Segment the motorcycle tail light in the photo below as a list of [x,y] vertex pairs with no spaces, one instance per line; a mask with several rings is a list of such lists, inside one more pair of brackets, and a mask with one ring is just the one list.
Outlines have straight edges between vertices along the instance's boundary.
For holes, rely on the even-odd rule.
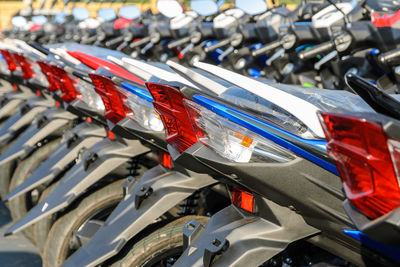
[[49,84],[48,89],[49,91],[54,92],[58,91],[61,87],[60,86],[56,81],[53,76],[51,68],[47,63],[39,61],[38,64],[42,72],[45,76]]
[[350,202],[369,218],[374,219],[387,213],[400,206],[399,170],[400,168],[400,142],[390,139],[383,130],[381,124],[369,121],[362,118],[336,114],[322,113],[320,118],[328,143],[327,147],[328,153],[336,162],[343,184],[345,192]]
[[0,51],[3,57],[7,63],[8,65],[8,69],[11,73],[12,72],[16,70],[17,70],[17,65],[15,61],[10,52],[7,51],[2,49]]
[[124,118],[131,112],[124,102],[125,96],[118,91],[115,84],[108,78],[100,75],[94,74],[89,74],[89,76],[92,80],[95,86],[95,90],[100,96],[104,104],[105,110],[104,114],[106,118],[115,124]]
[[294,158],[289,153],[278,145],[271,141],[238,124],[231,121],[224,117],[219,115],[195,102],[184,100],[185,106],[197,137],[198,141],[211,148],[223,157],[235,162],[239,162],[243,163],[260,161],[261,162],[271,161],[276,162],[286,162]]
[[253,194],[250,193],[235,187],[232,191],[232,204],[251,213],[255,212],[254,211],[254,198]]
[[146,83],[146,85],[154,99],[153,104],[156,110],[160,114],[166,133],[166,140],[169,144],[180,152],[184,151],[197,142],[196,134],[195,134],[188,115],[185,109],[183,101],[186,97],[181,92],[175,88],[167,85],[155,83]]
[[155,131],[163,131],[164,129],[163,124],[159,115],[155,110],[152,103],[153,99],[151,95],[148,91],[127,83],[122,83],[122,88],[118,87],[117,88],[125,97],[124,101],[131,111],[127,116],[144,128],[148,130]]
[[29,62],[22,56],[16,53],[13,53],[12,55],[13,57],[15,62],[21,67],[22,73],[22,77],[25,79],[29,79],[33,77],[33,70],[32,70],[30,62]]
[[68,74],[65,70],[58,66],[52,65],[50,66],[53,76],[53,77],[57,83],[59,85],[62,92],[61,97],[61,99],[67,103],[69,103],[78,98],[82,98],[80,92],[76,89],[75,85],[77,81],[68,75]]

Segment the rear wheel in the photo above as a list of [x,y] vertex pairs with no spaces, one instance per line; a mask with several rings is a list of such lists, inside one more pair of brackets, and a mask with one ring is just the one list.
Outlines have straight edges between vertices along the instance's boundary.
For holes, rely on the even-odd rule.
[[[8,195],[9,192],[10,180],[13,174],[13,172],[15,165],[15,161],[13,160],[1,165],[0,166],[0,196],[3,200],[5,198],[4,197]],[[1,149],[0,150],[0,154],[1,154],[5,152],[14,144],[16,140],[15,140],[5,146]],[[7,208],[8,207],[8,203],[6,203]]]
[[[53,220],[54,219],[52,219],[54,215],[47,216],[49,217],[44,218],[35,224],[31,226],[33,230],[32,231],[34,235],[34,243],[38,250],[40,254],[42,254],[48,234],[50,230]],[[39,203],[41,202],[48,197],[51,192],[60,184],[60,180],[48,187],[42,192],[38,202]]]
[[132,266],[152,267],[157,266],[172,266],[183,252],[183,238],[182,229],[187,222],[194,219],[203,224],[207,223],[210,217],[200,216],[186,216],[175,220],[154,232],[145,238],[136,243],[133,247],[123,259],[113,264],[113,266],[127,267]]
[[[14,172],[10,183],[9,192],[12,192],[17,186],[21,184],[29,177],[31,173],[40,163],[46,159],[49,155],[57,146],[60,142],[60,139],[56,139],[44,145],[37,150],[31,155],[27,158],[20,162]],[[31,194],[28,193],[23,195],[9,201],[9,207],[11,215],[13,221],[17,221],[21,219],[32,207],[38,201],[31,198]],[[24,236],[34,244],[33,227],[29,227],[29,228],[23,231]]]
[[104,222],[116,206],[123,199],[123,192],[122,185],[125,180],[119,180],[102,188],[85,197],[76,207],[58,219],[53,225],[48,235],[42,255],[43,261],[43,266],[47,266],[51,267],[55,266],[59,266],[75,251],[81,246],[81,240],[77,237],[76,232],[80,231],[88,224],[93,223]]

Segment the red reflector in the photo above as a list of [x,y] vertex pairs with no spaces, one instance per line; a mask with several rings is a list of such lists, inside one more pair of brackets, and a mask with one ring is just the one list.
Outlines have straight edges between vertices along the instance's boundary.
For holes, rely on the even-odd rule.
[[236,188],[235,187],[232,191],[232,203],[236,206],[249,212],[252,213],[254,212],[254,197],[252,194],[240,189]]
[[107,131],[107,137],[112,140],[114,140],[115,139],[115,135],[112,131],[108,130]]
[[14,71],[18,68],[17,67],[16,62],[15,62],[13,57],[12,57],[11,53],[7,52],[9,51],[4,50],[0,50],[1,53],[6,61],[7,62],[9,71],[13,72]]
[[89,74],[89,75],[93,82],[95,86],[95,90],[101,97],[105,107],[105,112],[104,114],[106,118],[115,124],[124,118],[131,112],[124,102],[125,96],[118,91],[115,86],[113,82],[108,78],[100,75],[94,74]]
[[183,99],[188,99],[178,90],[170,86],[154,83],[146,83],[146,85],[154,99],[153,104],[158,113],[159,113],[165,128],[166,134],[166,141],[180,152],[184,151],[197,142],[197,139],[192,126],[187,112],[184,106]]
[[130,25],[128,24],[133,21],[133,19],[129,19],[121,17],[116,20],[115,20],[113,25],[115,30],[118,30],[126,27]]
[[22,77],[25,79],[29,79],[33,77],[33,72],[31,67],[31,63],[26,60],[26,58],[16,53],[11,54],[13,55],[15,61],[21,68],[22,73]]
[[13,90],[16,91],[18,90],[18,88],[17,84],[13,84]]
[[41,91],[40,90],[36,90],[36,94],[37,96],[41,96]]
[[163,152],[159,152],[158,156],[159,164],[160,164],[165,167],[171,169],[172,167],[172,156],[171,158],[170,154]]
[[371,16],[372,23],[377,27],[390,27],[400,21],[400,10],[393,14],[387,14],[381,15],[377,13],[373,13]]
[[379,124],[360,118],[342,115],[330,114],[325,113],[320,116],[328,143],[327,147],[328,153],[336,162],[341,177],[343,182],[345,192],[350,202],[359,209],[367,216],[371,218],[376,218],[387,213],[400,206],[400,190],[393,159],[399,159],[391,144],[392,155],[389,149],[388,143],[399,143],[389,139]]
[[52,71],[51,67],[48,64],[44,62],[38,61],[38,64],[41,69],[42,73],[44,74],[47,79],[49,83],[48,90],[53,92],[58,91],[61,87],[56,81],[53,77]]
[[53,77],[58,85],[61,87],[62,94],[61,95],[61,99],[67,103],[69,103],[76,99],[79,95],[80,97],[80,93],[75,87],[74,82],[65,71],[65,70],[57,66],[51,65],[50,67],[52,71]]
[[60,102],[59,101],[55,101],[55,105],[56,107],[60,107]]
[[86,120],[87,122],[92,123],[93,121],[91,117],[87,117]]

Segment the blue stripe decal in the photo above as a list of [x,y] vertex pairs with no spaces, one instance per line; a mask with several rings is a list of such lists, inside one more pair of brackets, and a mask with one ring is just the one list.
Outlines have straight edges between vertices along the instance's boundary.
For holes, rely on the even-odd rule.
[[150,102],[153,102],[153,99],[151,95],[148,91],[145,90],[128,83],[122,82],[121,84],[123,88],[136,95]]
[[[312,140],[304,139],[257,118],[242,112],[223,105],[200,95],[193,96],[193,100],[200,105],[216,113],[217,114],[226,118],[237,124],[242,126],[274,142],[283,147],[290,150],[296,154],[335,174],[339,176],[336,166],[304,150],[290,142],[287,141],[282,138],[271,133],[255,125],[260,124],[275,130],[291,137],[301,142],[326,150],[326,140]],[[237,114],[255,122],[256,123],[250,123],[233,114],[233,112]]]
[[355,239],[371,248],[392,259],[396,261],[396,262],[400,262],[400,248],[387,245],[376,241],[372,239],[363,233],[357,230],[343,230],[343,233]]
[[301,21],[303,22],[300,21],[298,22],[294,22],[294,25],[312,25],[312,22],[310,21]]

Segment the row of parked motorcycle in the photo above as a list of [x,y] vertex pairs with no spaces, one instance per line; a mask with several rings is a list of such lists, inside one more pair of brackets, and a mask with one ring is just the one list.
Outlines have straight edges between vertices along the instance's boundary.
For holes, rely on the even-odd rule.
[[44,15],[22,13],[12,19],[13,29],[3,31],[0,46],[0,196],[10,210],[14,223],[7,231],[6,236],[20,232],[38,248],[45,266],[367,266],[397,266],[400,262],[400,107],[399,86],[400,68],[400,3],[389,1],[303,1],[293,11],[282,5],[269,6],[262,0],[237,0],[232,7],[221,9],[222,1],[191,0],[189,12],[176,0],[159,0],[156,5],[160,13],[142,12],[134,5],[122,6],[117,13],[111,8],[99,9],[97,18],[90,18],[88,10],[80,7]]

